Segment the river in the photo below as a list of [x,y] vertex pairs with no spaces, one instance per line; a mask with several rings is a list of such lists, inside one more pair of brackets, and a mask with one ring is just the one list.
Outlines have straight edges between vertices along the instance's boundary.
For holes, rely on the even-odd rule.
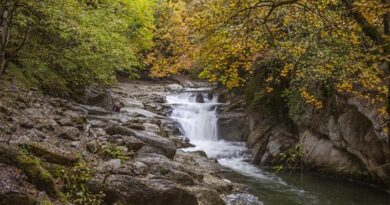
[[[390,205],[390,194],[371,187],[357,184],[335,179],[328,178],[310,173],[300,173],[276,174],[262,169],[249,163],[249,156],[244,142],[229,142],[218,139],[217,116],[217,106],[221,105],[219,104],[216,96],[209,95],[207,91],[202,92],[203,88],[197,89],[187,89],[181,93],[177,93],[167,96],[167,101],[173,109],[170,117],[179,123],[184,134],[195,147],[183,149],[187,151],[204,150],[209,157],[218,159],[218,162],[229,170],[224,175],[227,179],[231,181],[248,185],[252,193],[256,196],[266,205],[292,205],[299,204],[322,205]],[[204,102],[198,104],[196,97],[199,92],[203,95]]]

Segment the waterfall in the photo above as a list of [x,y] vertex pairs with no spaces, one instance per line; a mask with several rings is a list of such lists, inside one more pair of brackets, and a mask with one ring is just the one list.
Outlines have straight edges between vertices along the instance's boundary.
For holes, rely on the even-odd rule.
[[195,147],[183,149],[187,151],[204,150],[209,157],[218,159],[221,164],[234,170],[238,170],[246,174],[260,178],[266,177],[258,171],[260,170],[245,161],[248,159],[247,154],[247,150],[244,142],[229,142],[218,139],[218,129],[217,124],[218,120],[217,113],[217,107],[222,104],[218,102],[218,96],[211,94],[209,89],[205,88],[198,88],[196,89],[188,89],[183,92],[176,94],[167,97],[167,101],[173,109],[170,117],[179,123],[183,133]]
[[[217,97],[204,92],[185,92],[175,96],[168,96],[167,100],[174,108],[170,117],[180,123],[182,130],[183,128],[184,135],[192,141],[218,141],[217,124],[217,118],[216,109],[218,104],[217,101]],[[202,103],[198,103],[196,99],[201,99]]]
[[[218,139],[218,121],[217,108],[222,104],[217,102],[218,97],[210,94],[210,89],[204,88],[187,89],[180,93],[174,93],[167,97],[167,102],[172,109],[170,116],[172,119],[179,123],[183,133],[195,147],[181,149],[184,151],[192,151],[201,150],[205,152],[209,158],[216,158],[221,165],[228,168],[239,175],[231,174],[231,178],[238,180],[253,187],[259,193],[258,195],[270,205],[277,204],[344,204],[360,194],[347,193],[342,195],[337,195],[339,191],[334,192],[333,183],[329,183],[327,179],[320,181],[311,179],[303,181],[302,175],[294,177],[284,177],[284,179],[272,173],[253,165],[249,161],[248,151],[244,142],[229,142]],[[358,199],[363,202],[347,204],[386,204],[384,203],[364,203],[365,197]],[[330,189],[324,191],[319,184],[327,184],[328,182]],[[367,194],[367,191],[363,189],[360,193]],[[309,183],[310,189],[307,188],[305,183]],[[376,199],[376,195],[368,200],[369,202],[372,198]],[[355,188],[348,188],[348,190],[354,190]]]
[[218,120],[217,113],[217,107],[222,104],[218,102],[218,96],[210,95],[210,89],[204,88],[199,88],[195,89],[187,89],[180,93],[173,94],[167,97],[167,102],[172,108],[171,118],[179,123],[183,133],[195,147],[182,149],[185,151],[190,151],[203,150],[210,158],[216,158],[220,164],[233,170],[243,175],[261,180],[262,183],[271,184],[279,189],[287,185],[283,180],[271,173],[264,171],[249,163],[249,157],[247,154],[248,151],[244,142],[230,142],[218,139],[218,129],[217,124]]

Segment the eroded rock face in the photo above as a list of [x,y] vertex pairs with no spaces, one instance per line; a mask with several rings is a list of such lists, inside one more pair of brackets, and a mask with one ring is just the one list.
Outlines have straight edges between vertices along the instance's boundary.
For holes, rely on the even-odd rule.
[[250,115],[250,123],[251,131],[249,135],[247,140],[247,144],[250,148],[253,154],[252,162],[256,164],[269,165],[273,165],[279,163],[279,154],[284,152],[296,144],[298,140],[296,128],[287,122],[271,116],[267,115],[262,115],[259,113],[254,113]]
[[246,114],[244,109],[245,105],[243,101],[239,99],[233,99],[218,107],[218,138],[229,141],[245,141],[249,133],[249,128],[248,117]]
[[261,114],[250,115],[251,132],[248,137],[247,142],[253,153],[253,162],[265,165],[272,165],[278,162],[277,158],[278,154],[287,150],[295,145],[299,145],[305,156],[305,161],[306,165],[323,171],[360,180],[374,182],[380,185],[390,186],[390,156],[389,146],[387,140],[383,135],[383,131],[386,126],[386,121],[378,110],[379,105],[372,105],[359,98],[345,98],[338,96],[332,101],[336,106],[336,111],[323,113],[314,113],[312,108],[308,107],[304,110],[302,115],[298,116],[291,121],[281,119],[271,115],[265,116]]
[[389,136],[385,133],[389,120],[387,116],[380,113],[380,108],[387,106],[383,104],[372,104],[364,98],[335,95],[328,103],[332,105],[332,109],[319,112],[307,105],[303,107],[300,114],[296,116],[290,116],[286,113],[272,113],[248,111],[244,109],[246,105],[239,99],[243,97],[229,93],[219,96],[224,104],[219,111],[220,115],[219,126],[219,135],[222,139],[231,140],[245,140],[252,153],[252,163],[271,166],[281,163],[279,155],[297,146],[303,154],[305,162],[308,167],[349,178],[372,182],[390,188],[390,155]]

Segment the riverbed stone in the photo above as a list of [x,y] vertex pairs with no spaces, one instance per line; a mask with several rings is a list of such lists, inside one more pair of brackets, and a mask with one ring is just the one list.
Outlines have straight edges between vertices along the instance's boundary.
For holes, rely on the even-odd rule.
[[220,197],[220,194],[216,191],[212,189],[205,188],[205,187],[194,186],[189,188],[189,191],[195,195],[197,197],[198,201],[198,205],[225,205],[225,204],[224,200]]
[[246,193],[238,193],[240,194],[235,194],[227,195],[224,199],[226,203],[226,205],[263,205],[263,203],[256,197],[250,194]]
[[80,133],[79,129],[78,129],[74,127],[61,127],[58,132],[57,137],[59,137],[61,138],[75,141],[80,139]]
[[159,179],[141,180],[131,176],[125,175],[112,175],[107,178],[105,182],[104,191],[106,194],[106,201],[112,204],[115,203],[122,203],[132,205],[137,205],[141,204],[146,205],[198,205],[196,197],[186,190],[178,187],[172,182],[167,180]]

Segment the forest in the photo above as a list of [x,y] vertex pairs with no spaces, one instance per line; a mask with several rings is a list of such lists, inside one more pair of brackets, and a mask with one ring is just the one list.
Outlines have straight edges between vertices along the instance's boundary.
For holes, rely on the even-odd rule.
[[[390,0],[0,0],[0,87],[0,142],[4,139],[10,144],[12,136],[30,129],[36,129],[47,134],[52,132],[83,144],[83,139],[75,140],[73,134],[95,136],[100,145],[99,132],[93,129],[102,128],[108,136],[137,136],[130,147],[123,138],[120,145],[114,145],[117,141],[102,142],[100,156],[98,164],[116,159],[122,162],[134,158],[143,145],[155,148],[156,152],[172,160],[170,143],[176,148],[184,145],[174,139],[168,142],[156,142],[146,137],[138,137],[137,133],[154,126],[159,127],[158,136],[169,136],[171,126],[138,116],[161,120],[160,98],[155,96],[160,87],[153,83],[178,82],[181,77],[215,87],[215,93],[197,94],[195,103],[212,103],[215,95],[220,95],[221,110],[215,108],[218,116],[226,115],[233,121],[238,116],[245,115],[245,121],[229,122],[222,117],[217,117],[220,123],[227,123],[223,129],[236,129],[230,133],[242,132],[241,138],[254,156],[251,163],[261,166],[270,166],[279,172],[294,169],[301,163],[312,169],[374,184],[385,189],[390,187],[390,148],[389,144],[390,112]],[[29,166],[37,168],[41,174],[52,169],[43,166],[51,155],[32,144],[18,145],[16,149],[0,144],[0,178],[2,178],[1,164],[12,164],[9,159],[43,158],[43,162],[18,164],[33,184],[43,179],[47,186],[60,186],[52,192],[43,188],[56,205],[70,201],[76,204],[133,204],[153,204],[131,195],[121,196],[112,193],[128,193],[115,186],[117,178],[111,179],[113,190],[102,189],[97,194],[87,189],[87,182],[93,174],[87,171],[90,164],[78,164],[68,170],[76,171],[76,175],[67,174],[66,180],[46,179],[27,171]],[[47,109],[36,112],[55,118],[58,114],[73,122],[55,119],[53,127],[38,129],[39,122],[29,123],[19,120],[32,114],[24,109],[46,109],[45,105],[58,111]],[[126,115],[129,119],[138,118],[125,123],[109,114],[113,104],[121,109],[151,109],[155,115],[148,112]],[[146,193],[161,194],[160,190],[147,190],[153,186],[137,178],[127,179],[119,182],[132,181]],[[182,197],[176,204],[194,204],[192,195],[186,195],[188,190],[175,187],[174,192]],[[183,179],[199,180],[189,170],[169,175]],[[277,153],[272,153],[269,142],[281,140]],[[224,204],[217,200],[198,204]],[[78,128],[62,133],[62,127]],[[133,86],[132,82],[147,81],[147,83]],[[65,114],[68,108],[79,114]],[[36,96],[28,102],[26,94]],[[173,201],[170,191],[165,199]],[[0,205],[4,195],[0,187]],[[152,168],[151,161],[142,162]],[[276,134],[271,130],[284,130]],[[158,170],[158,174],[171,172]],[[261,125],[263,121],[273,125]],[[9,86],[10,81],[18,87]],[[93,107],[82,107],[82,103]],[[315,148],[319,144],[326,148]],[[110,177],[106,175],[102,184]],[[61,147],[66,151],[73,148]],[[101,120],[103,124],[92,123]],[[202,192],[195,192],[198,198]],[[144,200],[154,200],[152,196]],[[65,99],[68,104],[58,99]]]
[[[289,1],[235,0],[188,1],[100,0],[47,0],[41,1],[3,0],[1,10],[1,35],[2,39],[1,50],[2,74],[8,71],[27,85],[35,84],[44,89],[64,94],[92,84],[106,85],[115,82],[115,74],[119,72],[125,73],[131,78],[136,78],[146,71],[151,77],[162,78],[181,73],[197,76],[212,83],[218,83],[230,89],[247,86],[252,76],[259,76],[255,80],[261,85],[250,93],[260,100],[267,95],[300,96],[308,103],[320,109],[325,106],[326,96],[317,96],[315,89],[321,88],[328,93],[336,92],[363,96],[372,101],[387,101],[389,91],[388,87],[389,20],[388,1],[342,0]],[[382,108],[382,113],[386,114],[386,108]]]

